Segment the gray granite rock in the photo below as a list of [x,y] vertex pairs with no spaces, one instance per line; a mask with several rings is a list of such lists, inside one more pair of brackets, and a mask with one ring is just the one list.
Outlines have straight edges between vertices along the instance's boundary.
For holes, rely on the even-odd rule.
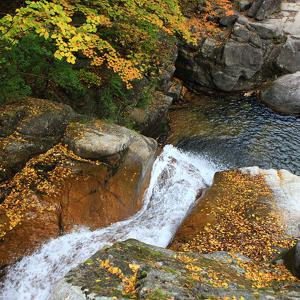
[[274,81],[272,85],[262,93],[261,99],[264,102],[276,111],[287,114],[293,114],[300,115],[300,71],[295,73],[286,75],[283,76]]
[[[230,298],[255,300],[272,299],[296,299],[300,298],[300,292],[297,288],[297,283],[287,281],[279,282],[275,281],[271,288],[254,288],[251,280],[245,276],[245,271],[238,261],[249,262],[247,258],[232,259],[231,255],[227,253],[215,255],[207,255],[195,254],[188,252],[180,253],[152,246],[133,240],[128,240],[116,244],[111,247],[98,251],[95,255],[71,271],[61,280],[53,291],[50,300],[83,300],[92,299],[96,300],[141,299],[187,299],[193,300],[200,299],[224,299]],[[131,279],[133,283],[133,290],[126,289],[126,282]],[[100,266],[103,261],[107,263],[110,269]],[[137,271],[132,271],[132,265],[137,266]],[[113,268],[118,271],[119,276],[113,273]]]
[[254,0],[248,12],[248,16],[252,17],[258,20],[263,20],[265,19],[278,10],[280,7],[282,0]]
[[276,62],[279,68],[286,72],[293,73],[299,71],[300,71],[300,38],[298,38],[288,37],[288,38],[285,44],[281,50]]

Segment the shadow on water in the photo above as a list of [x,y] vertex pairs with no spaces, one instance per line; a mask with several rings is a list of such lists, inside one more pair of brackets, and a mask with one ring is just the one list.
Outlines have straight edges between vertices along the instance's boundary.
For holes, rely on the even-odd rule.
[[205,154],[232,168],[257,165],[262,168],[286,169],[300,176],[300,119],[292,116],[283,116],[275,113],[254,98],[246,98],[238,100],[232,99],[209,98],[200,96],[193,96],[193,105],[176,109],[170,113],[171,142],[184,150]]

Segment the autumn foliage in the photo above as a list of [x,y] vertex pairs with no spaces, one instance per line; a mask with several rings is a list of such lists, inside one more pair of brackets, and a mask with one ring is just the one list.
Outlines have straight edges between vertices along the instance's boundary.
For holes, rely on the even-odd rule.
[[[41,0],[39,1],[26,1],[26,6],[16,10],[15,15],[7,15],[0,20],[0,31],[3,39],[11,45],[15,44],[28,33],[34,33],[50,41],[55,45],[54,57],[60,60],[64,59],[71,64],[75,64],[79,57],[86,57],[92,66],[99,68],[104,67],[112,70],[119,75],[129,89],[133,80],[142,78],[143,68],[148,64],[155,64],[143,48],[139,48],[139,44],[144,45],[148,41],[154,40],[161,31],[169,35],[179,34],[186,39],[190,39],[189,31],[187,30],[177,1],[147,0],[96,1],[70,0],[57,0],[51,1]],[[125,45],[133,42],[135,46],[131,49]]]
[[[205,200],[200,202],[194,213],[187,222],[192,222],[194,227],[191,233],[192,238],[188,241],[189,229],[188,225],[180,233],[180,238],[174,242],[173,247],[177,250],[202,252],[207,253],[218,251],[222,251],[240,253],[256,261],[269,261],[278,255],[278,249],[285,249],[293,246],[294,240],[285,233],[285,228],[283,218],[277,208],[276,203],[271,190],[262,176],[251,177],[238,171],[229,171],[220,177],[206,195]],[[187,243],[180,240],[184,236],[187,240]]]

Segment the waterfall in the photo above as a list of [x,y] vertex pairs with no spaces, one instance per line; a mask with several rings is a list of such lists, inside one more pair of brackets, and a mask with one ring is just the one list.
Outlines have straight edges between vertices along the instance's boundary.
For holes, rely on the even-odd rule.
[[212,183],[213,177],[218,168],[215,164],[204,157],[182,152],[168,144],[154,163],[149,186],[145,194],[143,207],[139,212],[129,219],[114,224],[108,227],[92,231],[83,228],[77,231],[46,242],[43,246],[30,256],[24,258],[10,268],[0,295],[0,300],[44,300],[48,299],[56,283],[69,271],[87,259],[104,246],[115,242],[133,238],[157,246],[166,247],[174,235],[177,229],[193,205],[198,193]]

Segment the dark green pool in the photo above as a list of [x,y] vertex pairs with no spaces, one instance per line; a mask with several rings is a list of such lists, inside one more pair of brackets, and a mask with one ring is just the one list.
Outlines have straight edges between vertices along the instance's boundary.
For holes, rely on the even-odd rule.
[[210,98],[197,96],[193,96],[193,104],[174,110],[171,114],[171,129],[173,132],[173,142],[177,144],[182,149],[205,154],[213,160],[224,164],[231,168],[257,165],[263,168],[287,169],[300,176],[300,119],[295,117],[278,115],[262,104],[257,99],[251,98],[246,98],[238,100],[234,99]]

